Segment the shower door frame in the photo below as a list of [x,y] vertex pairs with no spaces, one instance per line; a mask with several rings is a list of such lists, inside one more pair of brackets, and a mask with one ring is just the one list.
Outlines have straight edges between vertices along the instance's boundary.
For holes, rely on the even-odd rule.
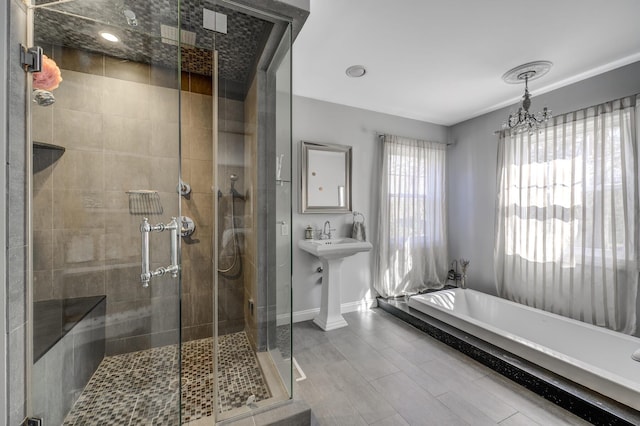
[[[7,209],[3,207],[0,211],[0,239],[3,243],[0,248],[0,271],[4,271],[0,275],[0,332],[2,336],[0,340],[0,412],[5,413],[4,418],[0,419],[0,425],[4,424],[10,416],[8,403],[7,356],[7,338],[8,332],[6,319],[7,297],[6,285],[7,281],[7,264],[6,260],[7,248]],[[7,129],[8,111],[8,90],[1,90],[0,95],[0,147],[4,147],[0,151],[0,200],[7,200],[7,172],[6,149],[8,145]],[[9,10],[11,1],[9,0],[5,8],[5,13],[0,13],[0,28],[5,29],[0,32],[0,81],[5,82],[9,81],[8,74],[9,61],[7,47],[10,14]]]

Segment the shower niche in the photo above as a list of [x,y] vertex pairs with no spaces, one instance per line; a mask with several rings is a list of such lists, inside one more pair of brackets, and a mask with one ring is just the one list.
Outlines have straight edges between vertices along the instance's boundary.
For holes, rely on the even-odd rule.
[[[26,361],[31,371],[29,414],[50,424],[111,424],[109,419],[128,417],[135,424],[185,424],[206,417],[216,421],[252,414],[255,410],[292,397],[290,237],[276,235],[277,222],[284,214],[290,222],[291,192],[275,181],[276,149],[290,165],[291,135],[290,53],[293,21],[307,14],[285,3],[274,2],[275,11],[261,11],[252,1],[118,3],[76,0],[34,3],[29,10],[32,39],[58,67],[62,78],[52,105],[30,104],[30,138],[49,145],[33,145],[32,199],[30,203],[32,252],[30,317],[43,317],[43,306],[59,306],[61,329],[75,340],[75,346],[61,344],[54,331],[39,329],[32,333],[39,358]],[[142,224],[164,229],[160,224],[176,223],[176,232],[149,232],[149,271],[157,271],[177,260],[178,269],[140,282],[144,264]],[[203,7],[227,17],[226,33],[201,28]],[[42,148],[50,145],[64,145],[64,153]],[[116,41],[104,40],[104,32],[112,35]],[[92,307],[79,312],[79,305]]]

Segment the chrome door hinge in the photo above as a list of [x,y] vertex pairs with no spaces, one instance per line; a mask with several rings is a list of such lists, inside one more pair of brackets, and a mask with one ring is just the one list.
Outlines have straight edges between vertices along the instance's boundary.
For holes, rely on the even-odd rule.
[[25,72],[40,72],[42,69],[43,49],[38,46],[28,48],[21,44],[21,63]]
[[37,418],[33,417],[35,418],[26,418],[24,422],[23,421],[22,426],[43,426],[44,424],[43,420],[41,418]]

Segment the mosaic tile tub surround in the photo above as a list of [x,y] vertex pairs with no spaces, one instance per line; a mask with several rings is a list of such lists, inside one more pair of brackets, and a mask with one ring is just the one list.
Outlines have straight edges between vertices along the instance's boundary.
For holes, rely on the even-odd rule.
[[[177,408],[179,385],[177,344],[138,352],[106,357],[103,361],[65,420],[64,425],[139,425],[143,424],[164,425],[177,425]],[[245,405],[250,396],[254,396],[256,402],[269,398],[270,394],[255,356],[244,331],[219,337],[220,361],[218,372],[219,387],[218,406],[222,413]],[[215,367],[213,361],[213,337],[183,343],[182,419],[184,423],[214,414],[213,399],[213,376]]]

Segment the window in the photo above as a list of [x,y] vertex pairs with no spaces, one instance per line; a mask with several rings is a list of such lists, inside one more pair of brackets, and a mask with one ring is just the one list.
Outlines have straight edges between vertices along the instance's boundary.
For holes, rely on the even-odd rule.
[[384,297],[415,293],[433,286],[440,287],[446,277],[446,241],[445,178],[446,146],[442,144],[415,140],[385,135],[383,154],[383,168],[381,178],[380,213],[378,247],[379,257],[375,288]]
[[499,178],[495,262],[498,289],[501,295],[526,304],[617,330],[629,330],[636,325],[628,310],[632,300],[634,310],[638,278],[636,257],[638,197],[635,122],[635,97],[617,101],[562,116],[539,134],[501,135],[498,174]]

